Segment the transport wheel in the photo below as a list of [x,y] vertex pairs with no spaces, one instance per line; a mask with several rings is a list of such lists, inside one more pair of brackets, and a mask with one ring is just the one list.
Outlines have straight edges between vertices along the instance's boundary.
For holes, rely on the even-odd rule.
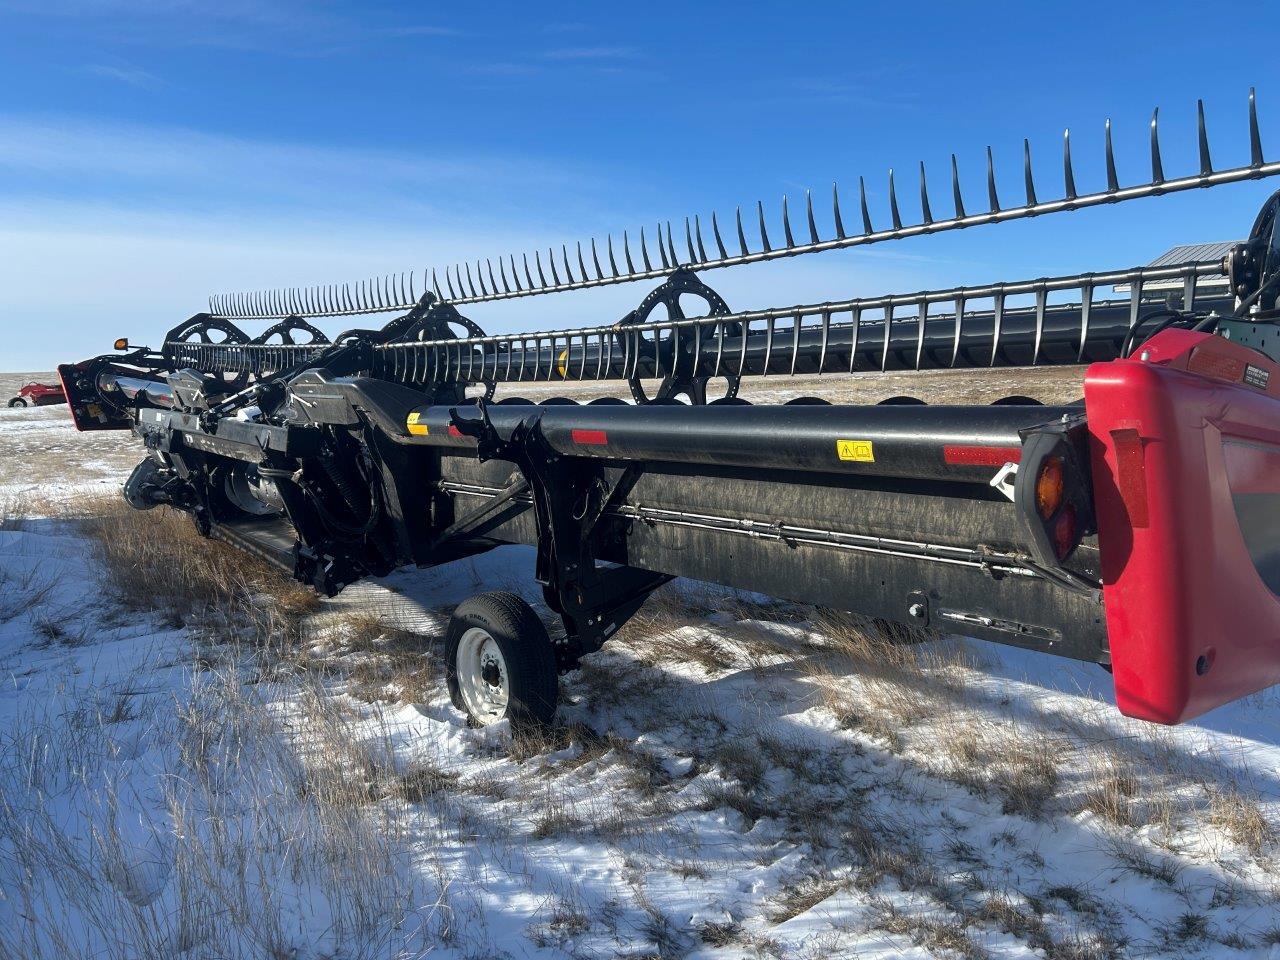
[[11,408],[27,407],[27,401],[21,397],[17,397],[12,399],[8,402],[8,406]]
[[514,726],[550,723],[554,715],[558,691],[556,663],[552,645],[544,626],[528,603],[512,593],[490,592],[469,598],[455,610],[448,629],[445,651],[447,685],[453,705],[467,714],[472,723],[482,727],[509,718]]

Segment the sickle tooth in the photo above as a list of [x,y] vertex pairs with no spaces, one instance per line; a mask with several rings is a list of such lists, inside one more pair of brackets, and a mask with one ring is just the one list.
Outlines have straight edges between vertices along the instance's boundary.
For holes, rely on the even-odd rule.
[[900,231],[903,226],[900,216],[897,202],[893,169],[891,167],[888,174],[889,192],[889,198],[892,224],[894,231]]
[[1063,147],[1064,188],[1066,200],[1074,200],[1077,196],[1071,153],[1069,129],[1064,130]]
[[604,275],[598,255],[596,242],[593,236],[590,240],[590,245],[593,263],[594,268],[596,272],[596,280],[603,280]]
[[839,202],[838,187],[837,183],[833,182],[832,196],[833,202],[833,215],[837,238],[842,240],[846,238]]
[[611,234],[607,234],[607,254],[611,270],[611,274],[613,278],[619,277],[619,269],[616,261],[612,244]]
[[922,213],[922,223],[929,224],[933,223],[933,218],[930,206],[927,188],[926,177],[926,172],[924,162],[920,161],[919,165],[920,177],[920,194]]
[[715,212],[713,210],[712,217],[712,226],[713,236],[717,246],[718,254],[720,259],[728,259],[728,255],[718,227],[718,220]]
[[956,157],[954,153],[951,156],[951,166],[954,210],[956,219],[964,219],[966,215],[963,200],[960,184]]
[[1251,159],[1251,166],[1256,167],[1261,166],[1264,162],[1256,109],[1256,100],[1254,88],[1251,87],[1249,93],[1249,116]]
[[872,233],[873,229],[868,206],[864,178],[859,175],[859,187],[861,214],[863,225],[863,231],[864,235]]
[[1158,106],[1153,112],[1150,128],[1152,184],[1160,184],[1164,182],[1164,178],[1158,136]]
[[629,238],[628,231],[624,229],[624,258],[627,268],[627,273],[637,273],[636,269],[634,265],[629,247]]
[[990,208],[989,212],[993,214],[1000,211],[1000,206],[997,193],[995,180],[993,158],[991,147],[987,146],[987,180]]
[[1029,207],[1035,206],[1037,202],[1033,178],[1029,144],[1029,140],[1024,138],[1024,178],[1026,194],[1026,205]]
[[1203,100],[1197,100],[1197,118],[1200,176],[1209,176],[1213,171],[1204,116]]
[[1119,190],[1118,180],[1112,144],[1111,123],[1109,117],[1105,122],[1105,160],[1107,176],[1107,192],[1115,192]]

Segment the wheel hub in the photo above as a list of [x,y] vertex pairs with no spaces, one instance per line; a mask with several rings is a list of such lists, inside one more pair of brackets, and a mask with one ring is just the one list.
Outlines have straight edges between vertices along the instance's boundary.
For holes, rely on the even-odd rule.
[[500,685],[501,679],[501,671],[496,661],[490,659],[485,661],[482,666],[481,672],[481,676],[485,683],[491,687],[496,687]]

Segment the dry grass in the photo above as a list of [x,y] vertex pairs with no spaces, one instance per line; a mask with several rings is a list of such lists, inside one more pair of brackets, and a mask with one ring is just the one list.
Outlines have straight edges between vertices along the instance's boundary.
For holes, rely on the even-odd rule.
[[1208,800],[1206,819],[1208,824],[1222,831],[1253,857],[1260,858],[1272,851],[1280,838],[1275,827],[1254,799],[1245,795],[1238,789],[1206,785]]

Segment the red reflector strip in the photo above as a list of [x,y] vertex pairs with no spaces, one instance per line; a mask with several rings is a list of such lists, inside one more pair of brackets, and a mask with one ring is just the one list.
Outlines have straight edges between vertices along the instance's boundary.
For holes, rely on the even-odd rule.
[[1116,460],[1117,486],[1133,528],[1147,528],[1149,524],[1146,480],[1142,438],[1136,429],[1120,429],[1111,431]]
[[958,465],[1001,467],[1007,462],[1020,463],[1021,447],[1013,446],[959,445],[945,445],[944,450],[944,459],[947,464]]
[[601,430],[571,429],[571,438],[574,443],[581,445],[604,445],[608,443],[606,431]]
[[460,430],[455,425],[449,424],[447,431],[450,437],[460,438],[464,436]]

